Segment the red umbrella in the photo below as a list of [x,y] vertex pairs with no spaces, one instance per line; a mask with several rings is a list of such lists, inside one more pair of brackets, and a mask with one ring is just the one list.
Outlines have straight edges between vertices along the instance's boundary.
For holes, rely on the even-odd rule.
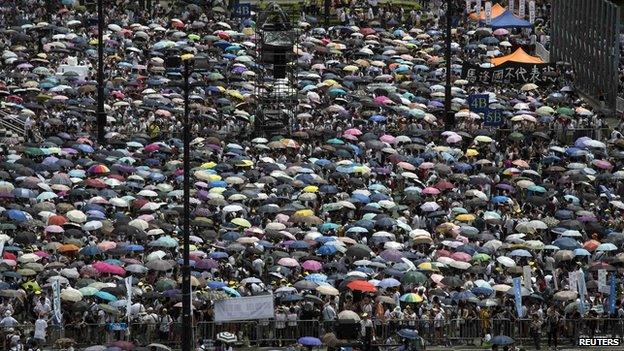
[[442,180],[438,182],[432,186],[440,190],[444,190],[453,189],[454,187],[454,185],[448,181]]
[[103,262],[99,261],[101,262],[97,262],[92,265],[96,270],[102,273],[108,273],[118,275],[123,275],[125,274],[125,270],[121,267]]
[[361,280],[357,280],[349,283],[347,285],[348,288],[355,291],[367,292],[371,292],[373,293],[377,291],[376,287],[374,286],[370,283],[366,281]]

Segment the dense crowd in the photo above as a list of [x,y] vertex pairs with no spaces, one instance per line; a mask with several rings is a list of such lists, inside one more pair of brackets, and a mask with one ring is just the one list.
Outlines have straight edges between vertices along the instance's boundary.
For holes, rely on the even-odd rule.
[[[155,2],[151,14],[132,1],[107,1],[105,43],[106,144],[97,144],[95,133],[97,43],[93,9],[68,1],[5,0],[0,3],[0,45],[2,52],[0,95],[2,113],[26,121],[27,141],[4,137],[0,166],[1,240],[0,322],[6,347],[37,348],[55,341],[59,347],[88,343],[129,350],[138,345],[179,343],[181,314],[182,122],[184,99],[178,83],[180,72],[164,68],[167,55],[207,56],[210,68],[191,76],[197,87],[190,93],[192,140],[191,249],[194,323],[199,342],[224,332],[263,344],[324,344],[332,346],[350,342],[332,332],[333,324],[356,325],[356,338],[365,345],[423,339],[429,344],[474,341],[509,348],[515,334],[539,344],[542,336],[555,348],[563,336],[572,340],[582,332],[622,335],[624,316],[622,301],[624,140],[618,129],[576,95],[571,68],[558,65],[558,83],[549,85],[471,84],[459,77],[463,63],[483,65],[522,46],[530,53],[536,42],[549,46],[549,2],[538,1],[535,28],[491,31],[469,18],[462,0],[453,16],[452,108],[457,124],[449,127],[444,123],[444,8],[423,0],[414,10],[375,1],[332,3],[332,28],[322,29],[322,3],[306,2],[297,24],[297,99],[291,135],[270,138],[254,135],[256,77],[263,68],[256,65],[256,29],[253,19],[230,19],[227,6],[218,2],[206,7]],[[214,301],[270,293],[275,297],[275,319],[241,323],[214,323]],[[478,93],[488,94],[491,107],[505,111],[503,126],[484,128],[481,116],[468,110],[467,96]],[[522,278],[522,306],[516,307],[514,277]],[[88,67],[87,74],[57,72],[62,65]],[[126,277],[132,276],[132,304],[126,316]],[[52,288],[60,283],[60,313],[55,313]]]

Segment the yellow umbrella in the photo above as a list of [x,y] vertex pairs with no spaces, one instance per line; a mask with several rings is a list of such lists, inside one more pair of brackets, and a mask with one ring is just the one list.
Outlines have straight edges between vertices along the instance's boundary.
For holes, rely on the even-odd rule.
[[343,68],[343,71],[350,72],[355,72],[359,70],[360,69],[356,66],[352,65],[348,65]]
[[431,262],[424,262],[420,264],[419,264],[417,268],[420,270],[427,271],[436,271],[439,269],[433,265],[432,264]]
[[317,186],[309,185],[310,186],[306,186],[303,190],[303,192],[314,193],[318,192],[319,188]]
[[209,181],[209,182],[221,180],[221,176],[217,174],[209,173],[208,171],[204,170],[199,170],[194,173],[195,177],[201,180]]
[[250,160],[240,160],[236,165],[236,166],[241,167],[251,167],[253,166],[253,162]]
[[235,218],[230,222],[241,227],[245,228],[249,228],[251,227],[251,223],[247,220],[243,218]]
[[225,192],[226,189],[223,187],[214,187],[209,190],[209,193],[216,193],[220,194],[224,192]]
[[293,214],[296,216],[307,217],[313,216],[314,214],[314,212],[310,209],[304,209],[302,210],[297,211]]
[[200,168],[205,169],[209,169],[214,168],[217,164],[215,162],[211,161],[209,162],[203,163]]
[[181,60],[184,61],[190,60],[194,59],[194,55],[189,53],[187,54],[185,54],[181,55]]
[[464,222],[469,222],[474,221],[476,217],[472,214],[461,214],[455,217],[456,220]]
[[226,90],[226,94],[233,97],[238,99],[242,100],[246,99],[244,97],[239,91],[235,90]]
[[479,155],[479,152],[477,150],[473,149],[467,149],[465,155],[465,156],[469,157],[473,157]]
[[247,36],[250,36],[254,34],[254,32],[253,28],[249,27],[247,27],[243,29],[242,33]]
[[493,139],[487,136],[483,135],[478,135],[474,140],[481,143],[489,143],[493,141]]
[[323,80],[322,84],[329,87],[338,87],[341,85],[338,82],[332,79],[328,79],[324,81]]

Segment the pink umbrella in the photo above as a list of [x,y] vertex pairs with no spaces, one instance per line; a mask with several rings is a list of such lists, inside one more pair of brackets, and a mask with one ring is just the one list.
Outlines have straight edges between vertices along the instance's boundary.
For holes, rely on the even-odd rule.
[[448,250],[440,249],[438,250],[436,250],[435,253],[436,257],[450,257],[451,255],[451,254]]
[[431,195],[436,195],[440,194],[440,190],[436,188],[431,187],[427,187],[422,190],[423,195],[424,194]]
[[499,28],[493,32],[494,35],[499,36],[503,36],[509,34],[509,32],[508,30],[503,28]]
[[91,266],[94,268],[99,272],[104,273],[108,273],[118,275],[123,275],[125,274],[125,270],[121,267],[111,264],[109,264],[105,262],[100,261],[95,263]]
[[115,242],[109,241],[105,241],[103,242],[102,242],[97,245],[99,249],[103,251],[107,251],[113,249],[117,247],[117,245]]
[[39,250],[39,251],[34,252],[34,254],[40,257],[45,258],[49,258],[50,256],[49,254],[43,251]]
[[450,144],[457,143],[462,141],[462,137],[461,136],[457,134],[454,134],[447,137],[446,142]]
[[347,129],[344,133],[344,135],[349,135],[358,136],[362,135],[362,133],[359,129],[355,128],[349,128],[351,129]]
[[285,258],[281,258],[278,262],[278,266],[279,265],[287,267],[298,267],[299,265],[299,264],[296,260],[292,258],[284,257]]
[[450,257],[455,260],[458,261],[468,262],[471,260],[471,256],[468,254],[464,252],[454,252]]
[[376,104],[385,105],[393,102],[392,101],[392,100],[385,96],[379,96],[375,98],[374,101]]
[[592,163],[597,167],[601,169],[609,169],[613,168],[613,166],[609,161],[603,160],[594,160]]
[[433,273],[435,274],[431,274],[430,279],[437,284],[441,284],[441,280],[445,277],[444,276],[439,274]]
[[403,162],[400,162],[396,165],[403,169],[410,171],[411,171],[415,170],[415,166],[407,162],[401,161]]
[[417,168],[422,169],[430,169],[434,167],[435,165],[434,163],[430,162],[424,162]]
[[313,260],[307,260],[301,264],[301,267],[309,271],[318,271],[322,269],[322,265],[320,262]]
[[64,230],[61,226],[55,225],[50,225],[46,227],[45,228],[45,232],[52,233],[63,233],[64,231]]
[[144,150],[148,152],[153,152],[159,150],[160,146],[160,145],[156,143],[151,143],[153,144],[149,144],[144,147]]
[[386,134],[386,135],[381,136],[380,139],[383,143],[384,142],[391,144],[394,144],[396,142],[396,138],[394,136]]
[[356,141],[359,139],[356,136],[352,135],[345,134],[341,137],[343,138],[351,141]]

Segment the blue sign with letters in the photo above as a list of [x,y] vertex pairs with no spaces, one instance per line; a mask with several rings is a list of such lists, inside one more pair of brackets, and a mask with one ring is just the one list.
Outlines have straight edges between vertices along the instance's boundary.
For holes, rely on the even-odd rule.
[[242,4],[238,3],[240,4],[234,4],[232,8],[232,13],[234,17],[245,18],[247,18],[251,16],[251,4],[245,3],[247,4]]
[[488,110],[489,104],[489,94],[474,94],[469,96],[467,101],[469,106],[469,110],[473,112],[480,113],[484,113]]
[[484,120],[483,125],[486,126],[494,127],[501,126],[503,123],[503,116],[504,118],[503,110],[495,109],[487,109],[484,113]]

